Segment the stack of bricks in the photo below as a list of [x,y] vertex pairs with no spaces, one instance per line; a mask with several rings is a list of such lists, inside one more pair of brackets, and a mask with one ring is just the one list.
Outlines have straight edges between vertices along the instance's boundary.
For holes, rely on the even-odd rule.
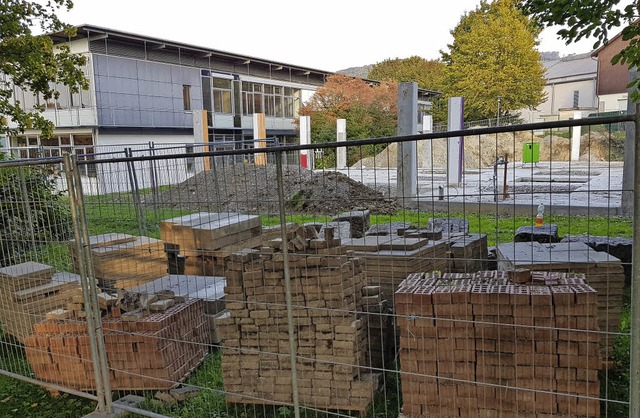
[[[153,313],[139,320],[128,321],[108,315],[102,318],[102,322],[109,374],[112,389],[129,390],[168,389],[185,378],[203,359],[206,354],[206,326],[204,318],[204,304],[202,300],[192,299],[173,306],[161,313]],[[34,333],[25,339],[25,345],[27,358],[36,376],[40,380],[82,390],[95,390],[95,379],[88,332],[86,322],[78,320],[62,320],[48,319],[35,324]]]
[[19,264],[0,268],[0,318],[4,332],[17,338],[22,343],[25,338],[33,333],[33,325],[44,318],[47,312],[64,307],[68,302],[79,283],[79,275],[63,272],[56,273],[52,267],[44,264],[33,262],[27,262]]
[[617,258],[605,252],[598,252],[581,242],[564,242],[549,244],[534,242],[517,242],[513,243],[498,244],[496,248],[498,264],[498,269],[508,271],[521,268],[532,270],[538,270],[562,272],[570,272],[583,279],[597,291],[599,327],[603,334],[601,341],[601,351],[604,358],[609,357],[613,351],[617,334],[619,330],[623,301],[625,276],[622,262]]
[[298,389],[300,402],[305,405],[322,408],[364,411],[372,400],[374,391],[378,388],[378,375],[363,373],[362,368],[366,365],[367,335],[366,319],[361,313],[364,277],[360,260],[350,255],[339,239],[334,239],[332,228],[325,228],[325,239],[319,239],[313,226],[294,228],[286,233],[286,241],[278,239],[271,240],[258,250],[248,250],[233,254],[227,264],[226,306],[230,314],[229,318],[220,320],[223,343],[222,369],[227,400],[234,403],[284,404],[292,402],[292,373],[286,302],[283,246],[287,246],[291,292]]
[[518,272],[526,278],[518,283],[509,279],[514,275],[507,272],[484,271],[473,274],[410,275],[400,286],[396,295],[397,320],[400,330],[400,357],[404,415],[412,417],[538,417],[545,416],[598,417],[600,412],[598,372],[601,366],[598,329],[596,292],[582,280],[565,274]]

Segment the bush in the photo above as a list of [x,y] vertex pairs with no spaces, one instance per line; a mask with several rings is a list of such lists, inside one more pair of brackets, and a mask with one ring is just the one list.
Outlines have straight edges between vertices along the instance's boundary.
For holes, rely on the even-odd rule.
[[45,168],[24,166],[20,167],[0,167],[0,266],[15,264],[26,261],[28,253],[49,242],[70,239],[71,229],[70,209],[62,192],[56,191],[55,177],[50,175]]

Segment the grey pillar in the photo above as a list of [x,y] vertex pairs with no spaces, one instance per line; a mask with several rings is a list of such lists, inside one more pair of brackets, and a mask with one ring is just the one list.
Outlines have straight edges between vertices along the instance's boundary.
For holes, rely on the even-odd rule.
[[[447,185],[458,186],[462,179],[463,163],[464,137],[460,136],[448,138],[447,173]],[[464,97],[451,97],[448,101],[448,131],[453,131],[462,130],[464,126]]]
[[[410,198],[415,197],[417,193],[417,146],[416,141],[398,143],[397,160],[397,199]],[[418,113],[417,98],[418,86],[416,82],[404,82],[398,84],[398,123],[397,132],[398,136],[411,135],[417,134],[417,117]]]
[[[336,149],[336,167],[339,169],[343,169],[347,167],[347,147],[340,147]],[[337,133],[337,142],[346,142],[347,139],[346,134],[346,119],[337,119],[336,123]]]

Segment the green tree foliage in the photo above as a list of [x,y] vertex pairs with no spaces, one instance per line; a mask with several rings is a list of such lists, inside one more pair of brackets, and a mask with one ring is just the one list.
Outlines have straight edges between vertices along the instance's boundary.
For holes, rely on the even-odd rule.
[[[592,37],[596,39],[592,48],[596,49],[608,42],[612,30],[617,32],[624,26],[621,33],[623,41],[627,41],[628,45],[612,58],[612,64],[627,65],[631,68],[640,68],[640,27],[636,21],[640,16],[640,0],[633,0],[624,8],[619,7],[620,0],[521,0],[522,10],[533,18],[540,26],[545,27],[558,25],[563,27],[556,34],[568,44]],[[634,101],[640,100],[640,79],[636,79],[628,85],[634,88],[631,96]]]
[[40,245],[53,241],[68,239],[71,229],[69,206],[63,201],[61,192],[56,192],[55,180],[39,167],[23,166],[19,167],[0,167],[0,266],[15,264],[29,260],[29,253]]
[[44,119],[41,114],[42,108],[36,106],[32,109],[23,110],[20,103],[14,102],[12,97],[14,85],[40,96],[45,100],[59,97],[59,92],[54,89],[54,83],[67,84],[73,93],[89,87],[81,67],[86,64],[86,59],[83,55],[72,54],[67,46],[54,46],[50,37],[46,35],[36,35],[32,32],[34,27],[48,33],[66,31],[69,35],[73,35],[73,29],[60,21],[54,12],[62,8],[70,9],[73,5],[71,0],[28,1],[24,0],[3,0],[0,4],[0,117],[0,133],[10,132],[7,122],[12,119],[18,126],[18,130],[33,129],[41,130],[43,137],[50,136],[54,128],[53,123]]
[[496,118],[498,111],[498,101],[500,97],[500,117],[511,115],[520,109],[536,106],[544,99],[545,72],[537,48],[537,39],[540,29],[516,7],[516,0],[483,0],[476,9],[463,15],[458,25],[451,32],[454,39],[453,44],[448,45],[449,52],[442,52],[443,61],[447,64],[444,83],[445,89],[443,98],[461,96],[465,97],[465,120],[473,120]]
[[375,80],[392,80],[396,82],[417,82],[419,88],[438,91],[442,88],[445,64],[437,60],[427,60],[418,56],[414,56],[404,59],[389,59],[374,65],[368,74],[367,78]]
[[[300,108],[300,116],[311,116],[311,139],[313,143],[336,142],[336,119],[346,119],[347,133],[347,140],[373,138],[391,136],[397,134],[397,85],[383,81],[379,84],[371,85],[361,79],[339,74],[335,74],[328,77],[324,86],[318,89],[311,99]],[[381,150],[371,146],[366,147],[348,147],[347,162],[350,165],[362,158],[370,156]],[[333,151],[324,150],[325,156],[318,166],[328,167],[335,165],[335,156]]]

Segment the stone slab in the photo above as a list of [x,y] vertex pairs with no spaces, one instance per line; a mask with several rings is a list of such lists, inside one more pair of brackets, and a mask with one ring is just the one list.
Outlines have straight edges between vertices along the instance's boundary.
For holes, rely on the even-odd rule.
[[355,211],[345,212],[338,215],[331,220],[335,222],[345,221],[350,223],[351,227],[351,237],[355,238],[359,238],[364,237],[370,225],[370,215],[369,210],[353,210]]
[[555,224],[544,224],[540,227],[534,226],[520,226],[516,232],[514,239],[517,242],[528,242],[535,241],[541,243],[556,243],[560,241],[558,234],[558,226]]

